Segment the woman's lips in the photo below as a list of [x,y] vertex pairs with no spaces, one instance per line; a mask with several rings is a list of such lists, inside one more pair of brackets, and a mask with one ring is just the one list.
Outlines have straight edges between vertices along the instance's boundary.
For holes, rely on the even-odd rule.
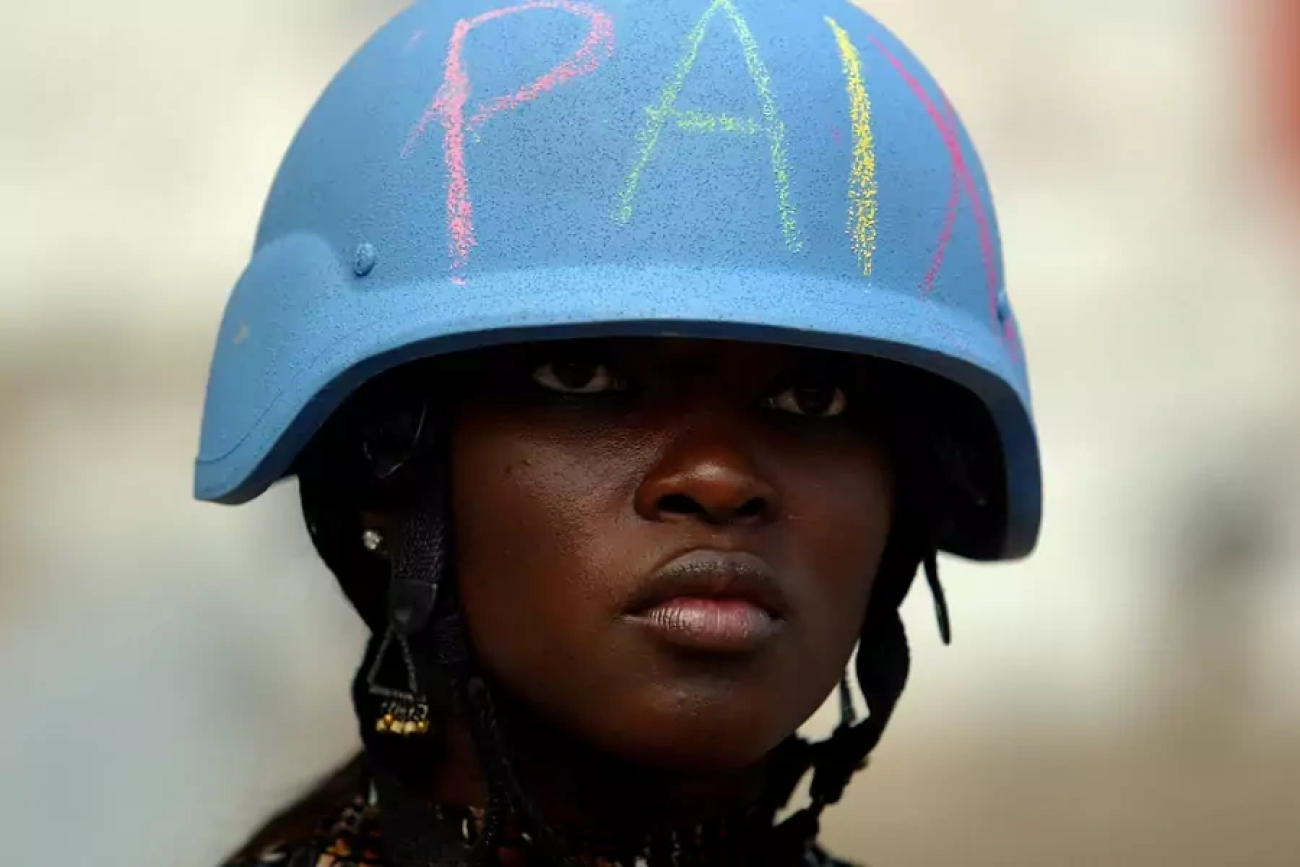
[[787,603],[774,570],[759,556],[747,553],[698,550],[681,555],[668,563],[649,580],[628,609],[629,618],[664,641],[684,648],[708,652],[739,653],[756,650],[780,632]]
[[699,597],[677,597],[633,617],[666,641],[685,648],[721,653],[737,653],[757,650],[780,630],[780,621],[753,603],[737,598]]

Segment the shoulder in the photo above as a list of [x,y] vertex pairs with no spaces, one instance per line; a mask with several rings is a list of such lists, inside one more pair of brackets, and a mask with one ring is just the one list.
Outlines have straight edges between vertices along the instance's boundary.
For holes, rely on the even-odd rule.
[[359,797],[338,813],[324,821],[315,832],[297,838],[271,842],[243,854],[227,863],[224,867],[390,867],[379,852],[376,815],[373,806],[363,797]]
[[807,867],[869,867],[866,865],[837,858],[829,853],[818,844],[809,851],[807,861]]
[[222,867],[390,867],[389,863],[362,840],[343,836],[332,840],[324,835],[311,838],[286,842],[268,847],[229,862]]
[[314,840],[307,840],[283,843],[240,856],[226,863],[223,867],[318,867],[321,861],[319,847]]

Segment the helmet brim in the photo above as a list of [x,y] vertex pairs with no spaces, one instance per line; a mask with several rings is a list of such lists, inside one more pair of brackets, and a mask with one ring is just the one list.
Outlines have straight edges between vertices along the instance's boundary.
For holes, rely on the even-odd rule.
[[[1041,510],[1041,474],[1024,370],[987,321],[977,321],[914,290],[798,273],[681,266],[575,267],[477,273],[461,286],[443,278],[392,284],[364,284],[336,265],[317,261],[317,267],[300,269],[285,294],[311,293],[315,299],[298,298],[310,308],[330,311],[330,327],[279,331],[276,318],[240,310],[242,301],[262,293],[235,291],[227,310],[208,392],[201,452],[196,464],[194,495],[200,500],[236,504],[252,500],[285,475],[311,437],[350,394],[374,376],[417,359],[494,345],[582,337],[681,336],[783,344],[860,354],[914,366],[961,387],[983,404],[995,429],[1005,476],[1005,511],[995,537],[969,541],[951,551],[978,560],[1013,559],[1029,555],[1037,540]],[[270,277],[254,266],[244,281]],[[250,333],[244,321],[260,321],[259,333]],[[319,254],[323,243],[308,244]]]

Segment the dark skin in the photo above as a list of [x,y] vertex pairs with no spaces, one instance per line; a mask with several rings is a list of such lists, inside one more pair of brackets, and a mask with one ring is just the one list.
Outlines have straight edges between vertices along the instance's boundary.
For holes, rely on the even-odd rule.
[[[628,805],[675,818],[696,818],[752,800],[761,785],[762,758],[817,710],[842,676],[856,642],[894,513],[894,476],[879,428],[881,413],[867,369],[851,358],[784,347],[704,341],[646,339],[529,345],[480,353],[452,361],[444,381],[458,393],[451,431],[457,578],[468,628],[479,663],[497,686],[503,719],[519,772],[548,815],[559,820],[604,821],[629,814]],[[770,594],[757,637],[746,632],[738,646],[696,646],[658,628],[636,607],[667,563],[691,551],[759,564]],[[482,802],[482,786],[463,725],[454,724],[430,794],[442,802]]]

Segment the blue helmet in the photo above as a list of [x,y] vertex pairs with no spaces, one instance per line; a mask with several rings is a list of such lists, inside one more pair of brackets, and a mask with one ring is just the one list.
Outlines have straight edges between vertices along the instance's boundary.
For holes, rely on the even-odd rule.
[[975,538],[947,548],[985,560],[1019,557],[1033,549],[1041,517],[1040,470],[1022,345],[1005,288],[1000,238],[985,174],[964,127],[932,78],[892,33],[845,0],[423,0],[389,23],[356,54],[321,96],[289,148],[266,202],[252,259],[229,298],[211,366],[195,481],[198,498],[234,504],[252,499],[291,470],[294,459],[334,410],[368,378],[417,358],[497,344],[583,336],[686,336],[784,343],[874,356],[922,369],[966,392],[986,409],[1004,488],[995,499],[1001,513]]

